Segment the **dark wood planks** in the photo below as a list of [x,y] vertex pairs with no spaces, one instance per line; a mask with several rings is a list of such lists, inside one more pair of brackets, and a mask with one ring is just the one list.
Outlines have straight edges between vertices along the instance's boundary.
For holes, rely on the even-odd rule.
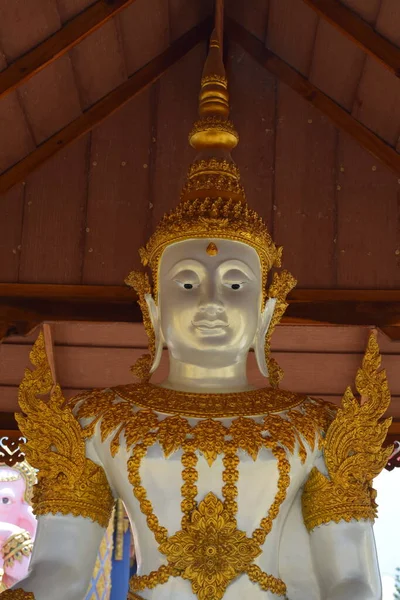
[[[81,113],[69,58],[65,55],[33,79],[28,80],[18,89],[18,96],[27,119],[27,127],[32,132],[36,145]],[[0,40],[7,62],[15,61],[19,56],[51,35],[60,28],[61,24],[56,5],[53,1],[45,0],[41,4],[41,11],[36,11],[29,0],[17,0],[2,10],[2,22],[0,28]],[[0,106],[0,115],[4,107],[1,101]]]
[[265,41],[268,25],[268,17],[270,0],[252,0],[249,2],[244,2],[241,0],[230,0],[225,3],[225,11],[227,15],[239,22],[249,31],[254,35],[258,37],[261,41]]
[[204,21],[175,42],[164,52],[136,73],[132,77],[95,104],[80,117],[76,119],[58,133],[54,135],[23,160],[0,176],[0,194],[5,192],[44,162],[61,150],[84,135],[99,123],[122,106],[138,93],[162,75],[169,67],[175,63],[208,34],[209,28],[209,21]]
[[[116,0],[112,3],[102,0],[96,2],[82,13],[76,16],[59,30],[58,16],[56,3],[48,0],[41,0],[41,11],[32,11],[32,4],[23,0],[17,0],[12,3],[13,9],[9,11],[2,9],[2,20],[3,26],[0,25],[0,34],[3,44],[7,44],[12,47],[16,56],[20,56],[25,51],[30,51],[14,62],[7,70],[0,74],[0,97],[15,89],[20,84],[38,73],[98,29],[127,6],[135,0]],[[65,19],[72,16],[71,6],[68,11],[62,6],[62,15]],[[42,42],[32,50],[29,49],[36,45],[38,41]],[[20,25],[25,19],[28,26]],[[20,30],[20,36],[16,31],[17,26]]]
[[90,156],[90,173],[88,197],[83,274],[82,282],[86,284],[122,284],[131,269],[140,268],[138,248],[145,243],[150,209],[149,155],[151,144],[151,89],[145,91],[108,119],[93,132]]
[[318,21],[318,18],[314,11],[299,0],[269,0],[269,12],[268,27],[266,41],[266,45],[269,49],[304,75],[308,75],[313,55],[314,40]]
[[87,109],[127,80],[127,73],[124,58],[124,53],[122,44],[115,19],[111,19],[104,25],[70,51],[70,57],[73,67],[76,82],[83,111]]
[[311,82],[347,110],[351,112],[356,96],[366,57],[363,51],[330,25],[327,21],[321,19],[318,24],[314,49],[314,53],[309,76]]
[[24,195],[25,187],[21,184],[16,186],[5,195],[0,222],[0,281],[5,282],[18,282],[21,245],[22,223],[24,207]]
[[84,236],[87,177],[86,168],[88,147],[88,138],[84,138],[72,146],[64,150],[45,164],[27,179],[25,187],[25,205],[20,254],[19,280],[26,282],[57,283],[79,283],[81,274],[83,234]]
[[259,65],[237,45],[230,44],[228,54],[228,73],[231,109],[231,117],[239,133],[240,140],[237,148],[233,151],[232,156],[239,167],[248,202],[266,221],[271,228],[274,187],[275,151],[276,89],[276,82],[274,77]]
[[399,180],[373,157],[360,148],[346,136],[341,135],[338,158],[340,166],[338,174],[338,238],[337,242],[338,254],[338,286],[345,288],[361,288],[365,287],[395,289],[400,286],[400,212],[399,197],[400,187]]
[[335,234],[336,220],[335,201],[336,131],[329,120],[284,85],[280,83],[278,91],[275,174],[274,238],[276,243],[284,246],[283,265],[290,270],[299,282],[299,287],[334,287],[336,279],[335,250]]
[[[395,147],[398,143],[400,115],[400,79],[383,68],[370,57],[367,57],[362,79],[361,79],[357,96],[353,109],[353,115],[375,131],[384,139]],[[397,46],[400,42],[400,13],[397,6],[397,11],[392,10],[392,2],[388,0],[383,0],[376,21],[376,30],[384,35]]]
[[118,16],[117,20],[122,44],[124,48],[125,61],[128,74],[130,75],[141,68],[155,56],[167,48],[169,41],[169,21],[168,2],[165,0],[136,0],[133,4],[126,9]]
[[207,17],[213,16],[214,3],[213,0],[204,0],[187,2],[187,0],[165,0],[166,4],[168,3],[169,17],[169,21],[170,43],[177,39]]
[[[336,271],[334,260],[335,250],[335,167],[336,133],[334,127],[317,111],[283,84],[278,82],[276,128],[275,181],[275,199],[273,215],[274,222],[273,227],[275,241],[284,246],[284,266],[292,271],[301,286],[325,286],[331,287],[335,285]],[[314,43],[318,20],[314,12],[300,2],[271,0],[267,46],[305,75],[309,75],[313,57]],[[299,22],[303,24],[301,28],[297,26]]]
[[394,75],[400,75],[400,49],[393,45],[386,39],[378,34],[373,28],[357,15],[335,0],[305,0],[303,1],[343,34],[347,36],[351,41],[379,62]]
[[265,49],[259,41],[236,22],[228,20],[228,29],[229,35],[257,60],[261,64],[279,78],[281,82],[285,83],[302,96],[327,116],[336,125],[351,135],[364,147],[376,156],[396,173],[400,173],[400,156],[395,149],[387,144],[370,130],[352,117],[336,103],[310,83],[307,79],[274,54]]

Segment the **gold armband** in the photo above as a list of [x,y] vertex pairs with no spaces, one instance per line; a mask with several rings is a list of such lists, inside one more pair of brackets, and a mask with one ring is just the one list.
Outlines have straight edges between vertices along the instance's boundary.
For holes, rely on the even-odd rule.
[[1,600],[35,600],[34,594],[30,592],[27,592],[20,588],[12,590],[7,590],[1,593]]
[[390,404],[390,394],[385,372],[379,370],[381,362],[378,345],[375,336],[371,333],[362,367],[356,376],[356,387],[363,401],[356,400],[350,388],[345,391],[342,404],[328,430],[324,444],[324,454],[328,476],[323,475],[317,468],[313,468],[304,489],[302,500],[303,518],[308,531],[324,523],[367,519],[373,521],[377,514],[376,493],[372,486],[373,479],[379,474],[386,464],[393,449],[382,447],[392,419],[380,420]]
[[[85,442],[81,426],[68,406],[58,385],[54,386],[45,350],[43,334],[40,334],[30,354],[30,361],[37,368],[33,371],[27,370],[19,389],[19,404],[24,414],[16,414],[20,432],[29,440],[22,447],[29,463],[38,470],[38,482],[34,488],[32,506],[36,515],[59,514],[87,517],[107,528],[114,503],[112,493],[103,469],[98,465],[86,457]],[[47,401],[39,398],[43,395],[50,395]]]
[[2,553],[5,567],[12,567],[15,561],[21,562],[24,556],[27,557],[32,553],[33,546],[33,542],[28,531],[14,534],[9,537],[3,546]]

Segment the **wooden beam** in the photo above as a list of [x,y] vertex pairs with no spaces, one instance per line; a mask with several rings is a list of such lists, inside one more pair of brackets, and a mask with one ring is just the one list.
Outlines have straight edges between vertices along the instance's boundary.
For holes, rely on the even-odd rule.
[[302,0],[323,18],[343,34],[345,35],[359,47],[375,59],[396,76],[400,77],[400,49],[385,38],[375,31],[373,27],[352,11],[337,0]]
[[[26,334],[41,322],[64,321],[113,322],[141,322],[141,315],[134,292],[130,288],[123,286],[98,286],[35,284],[0,284],[0,327],[3,337],[15,334]],[[292,291],[289,297],[289,307],[282,322],[303,325],[318,324],[376,326],[382,328],[392,338],[397,338],[400,327],[400,290],[299,290]]]
[[40,44],[19,58],[7,68],[0,73],[0,98],[7,94],[49,65],[87,37],[136,0],[99,0],[65,24],[62,28]]
[[29,155],[0,175],[0,194],[4,194],[18,182],[24,181],[28,174],[34,170],[58,152],[83,136],[109,116],[115,112],[135,96],[159,78],[174,64],[178,61],[200,42],[206,39],[210,32],[211,19],[207,19],[195,27],[173,43],[170,47],[147,64],[114,90],[53,136],[40,145]]
[[400,174],[400,154],[376,134],[354,118],[344,109],[315,86],[306,78],[284,61],[266,48],[264,44],[239,24],[230,18],[226,19],[226,32],[229,38],[240,46],[254,58],[257,62],[276,76],[279,80],[287,85],[307,100],[324,114],[338,127],[354,138],[357,142],[398,175]]

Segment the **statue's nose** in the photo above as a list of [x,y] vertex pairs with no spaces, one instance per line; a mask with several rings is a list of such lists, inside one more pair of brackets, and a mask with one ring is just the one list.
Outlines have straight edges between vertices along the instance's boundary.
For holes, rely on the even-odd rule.
[[210,302],[205,302],[201,304],[199,308],[200,312],[209,314],[210,315],[220,314],[220,313],[224,312],[224,308],[220,302],[216,301],[208,301]]
[[217,282],[211,278],[210,278],[202,288],[203,293],[200,302],[199,309],[201,313],[206,314],[210,316],[214,316],[221,313],[225,310],[223,303],[219,296],[219,291]]

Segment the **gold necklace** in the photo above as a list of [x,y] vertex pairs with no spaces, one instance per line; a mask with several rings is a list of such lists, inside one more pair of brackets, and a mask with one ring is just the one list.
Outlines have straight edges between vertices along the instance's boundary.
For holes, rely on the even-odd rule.
[[287,391],[268,388],[232,393],[190,393],[160,387],[150,383],[138,383],[112,388],[112,391],[120,397],[142,408],[148,408],[163,414],[179,414],[183,416],[197,418],[225,418],[241,416],[254,416],[280,412],[296,407],[305,400],[307,396]]

